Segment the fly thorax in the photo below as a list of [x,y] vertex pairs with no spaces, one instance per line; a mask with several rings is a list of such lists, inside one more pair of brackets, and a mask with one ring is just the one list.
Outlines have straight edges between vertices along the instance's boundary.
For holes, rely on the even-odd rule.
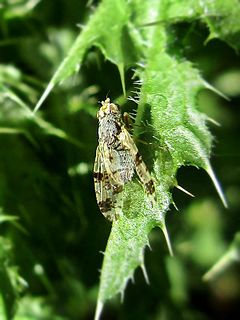
[[110,114],[105,117],[99,120],[99,128],[98,130],[99,138],[102,142],[108,144],[106,145],[111,145],[115,143],[117,139],[117,137],[121,129],[121,127],[119,123],[116,119],[116,117]]

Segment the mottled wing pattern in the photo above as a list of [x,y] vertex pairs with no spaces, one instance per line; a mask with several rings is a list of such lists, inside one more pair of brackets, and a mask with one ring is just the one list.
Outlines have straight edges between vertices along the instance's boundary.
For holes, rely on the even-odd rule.
[[119,216],[121,207],[121,198],[117,198],[117,194],[122,191],[122,186],[118,184],[113,180],[111,175],[106,168],[104,158],[104,154],[101,146],[100,145],[97,147],[94,168],[94,182],[96,198],[100,210],[104,216],[108,219],[112,221],[116,219]]
[[128,131],[124,128],[122,128],[122,130],[120,134],[121,136],[120,138],[123,144],[129,151],[134,162],[136,172],[139,178],[141,183],[142,183],[147,194],[152,195],[155,200],[155,189],[154,182],[143,160],[141,155],[140,155],[137,147],[134,141]]
[[118,218],[122,211],[122,198],[121,193],[125,184],[132,180],[135,170],[146,192],[151,198],[151,203],[155,202],[155,191],[154,182],[130,134],[127,130],[123,121],[120,111],[116,105],[110,102],[109,97],[104,101],[102,101],[102,105],[98,113],[99,125],[98,133],[99,137],[99,146],[97,147],[94,168],[94,180],[97,203],[103,215],[107,218],[112,221]]
[[105,159],[105,165],[108,172],[113,181],[118,185],[122,185],[123,186],[124,184],[132,179],[134,172],[134,163],[128,149],[127,150],[121,142],[117,150],[112,148],[108,148],[105,144],[104,151]]

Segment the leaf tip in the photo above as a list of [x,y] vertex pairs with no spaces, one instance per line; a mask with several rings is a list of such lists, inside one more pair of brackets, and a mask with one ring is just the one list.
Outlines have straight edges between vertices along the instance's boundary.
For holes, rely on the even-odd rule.
[[125,78],[124,71],[124,67],[123,63],[122,63],[118,65],[118,68],[120,76],[122,86],[124,97],[126,97],[126,93]]
[[54,87],[54,83],[50,82],[40,98],[35,107],[33,111],[33,115],[34,114],[38,111],[42,104],[45,100],[48,95],[53,88]]

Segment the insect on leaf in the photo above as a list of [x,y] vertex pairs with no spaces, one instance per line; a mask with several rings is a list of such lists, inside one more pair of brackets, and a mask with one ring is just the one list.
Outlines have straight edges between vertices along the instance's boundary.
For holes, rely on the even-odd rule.
[[98,131],[99,139],[99,144],[96,151],[96,155],[94,167],[94,178],[96,197],[100,210],[105,217],[112,221],[122,214],[122,203],[121,194],[126,183],[132,180],[135,170],[147,194],[152,198],[152,202],[154,201],[155,193],[155,189],[153,180],[130,134],[127,130],[122,118],[121,112],[116,104],[110,102],[109,97],[104,101],[102,101],[102,105],[97,115],[99,122],[99,127]]

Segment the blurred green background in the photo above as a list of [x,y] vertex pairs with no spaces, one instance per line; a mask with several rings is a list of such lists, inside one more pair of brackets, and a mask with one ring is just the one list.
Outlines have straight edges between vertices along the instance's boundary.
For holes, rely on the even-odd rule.
[[[6,313],[9,319],[16,310],[15,319],[92,319],[96,301],[102,256],[111,226],[101,215],[95,200],[92,176],[92,170],[97,142],[97,101],[105,98],[108,93],[113,99],[122,95],[120,79],[117,68],[105,60],[99,51],[93,48],[87,55],[80,72],[54,89],[34,119],[27,109],[33,108],[54,72],[62,61],[81,28],[97,3],[77,0],[30,0],[0,1],[0,293],[0,316],[3,320]],[[240,115],[240,67],[238,54],[221,40],[212,40],[205,44],[208,33],[206,26],[200,23],[184,23],[172,24],[171,31],[183,53],[201,72],[204,78],[229,97],[228,101],[207,90],[201,92],[199,98],[199,109],[222,125],[210,125],[215,139],[211,162],[222,185],[229,203],[229,210],[224,209],[206,172],[190,167],[182,168],[178,173],[179,184],[194,194],[196,199],[189,198],[178,190],[172,190],[179,213],[173,206],[167,215],[167,224],[175,253],[174,259],[169,257],[164,238],[160,230],[154,230],[150,235],[151,251],[146,249],[146,266],[150,280],[150,287],[146,283],[139,269],[135,274],[135,284],[129,283],[123,303],[117,298],[106,306],[102,319],[235,319],[239,313],[240,289],[240,241],[236,234],[240,229],[240,147],[239,143]],[[202,276],[225,255],[225,262],[210,277],[208,281],[203,281]],[[131,70],[126,75],[127,89],[132,89]],[[132,108],[129,101],[125,108]],[[236,254],[232,259],[228,252]]]

